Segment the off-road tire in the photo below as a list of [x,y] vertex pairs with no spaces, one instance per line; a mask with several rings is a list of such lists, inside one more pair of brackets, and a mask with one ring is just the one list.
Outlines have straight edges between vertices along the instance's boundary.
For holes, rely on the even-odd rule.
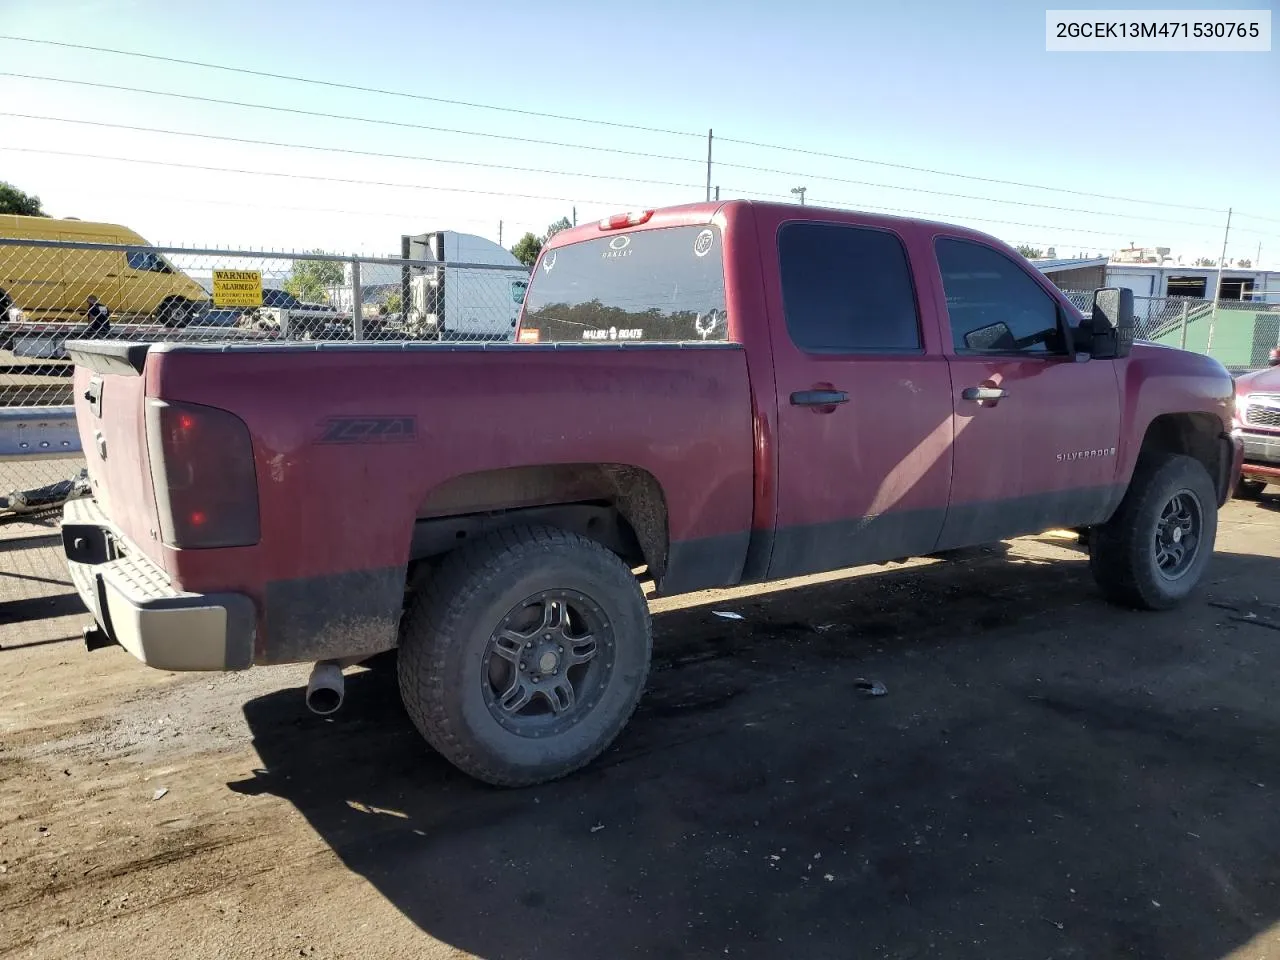
[[[1209,474],[1200,462],[1186,455],[1158,454],[1140,460],[1119,508],[1106,524],[1095,527],[1090,538],[1090,564],[1096,583],[1109,601],[1125,607],[1150,610],[1169,609],[1181,602],[1197,585],[1212,556],[1216,537],[1218,496]],[[1156,536],[1162,511],[1179,492],[1190,492],[1200,504],[1201,522],[1195,554],[1188,568],[1175,579],[1167,579],[1156,562]]]
[[[560,778],[588,764],[611,744],[631,717],[643,691],[650,660],[652,642],[649,611],[639,583],[623,561],[595,541],[562,530],[545,527],[514,527],[496,532],[447,556],[413,593],[402,623],[397,675],[403,702],[415,726],[434,749],[465,773],[492,785],[506,787],[527,786]],[[496,628],[511,611],[540,591],[571,590],[589,598],[609,621],[611,641],[611,668],[594,704],[572,727],[552,736],[534,738],[509,731],[495,719],[483,692],[482,661]]]

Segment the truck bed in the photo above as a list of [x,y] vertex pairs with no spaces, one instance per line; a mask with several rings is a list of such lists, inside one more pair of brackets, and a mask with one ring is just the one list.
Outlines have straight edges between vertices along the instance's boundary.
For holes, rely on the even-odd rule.
[[[319,659],[337,650],[346,655],[393,646],[417,522],[486,510],[483,489],[502,491],[492,509],[539,504],[538,471],[607,464],[652,478],[666,500],[667,575],[684,589],[732,583],[739,577],[752,524],[753,442],[752,405],[744,350],[734,343],[577,345],[299,344],[147,345],[80,342],[74,344],[78,422],[96,497],[126,542],[152,560],[182,592],[231,591],[251,596],[260,612],[253,660],[259,663]],[[157,508],[150,468],[143,407],[152,399],[198,404],[233,412],[251,434],[259,504],[260,540],[251,547],[176,550],[155,536]],[[85,393],[99,379],[101,418],[93,413]]]

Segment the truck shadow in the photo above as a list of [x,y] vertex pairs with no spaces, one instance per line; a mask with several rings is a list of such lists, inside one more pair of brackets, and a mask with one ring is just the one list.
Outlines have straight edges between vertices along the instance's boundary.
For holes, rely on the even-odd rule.
[[[1135,614],[1103,606],[1081,561],[1029,562],[990,555],[659,614],[654,667],[644,702],[618,743],[591,767],[563,781],[517,792],[487,788],[458,773],[426,747],[399,706],[393,657],[348,677],[347,704],[331,723],[307,715],[298,689],[272,693],[244,706],[264,768],[232,790],[278,795],[296,806],[340,858],[430,936],[478,956],[579,958],[725,956],[1220,957],[1277,921],[1280,837],[1274,829],[1274,785],[1280,782],[1279,705],[1271,693],[1280,665],[1280,637],[1225,615],[1237,597],[1267,596],[1276,571],[1273,558],[1219,554],[1202,595],[1176,614]],[[884,682],[888,696],[868,698],[854,684],[863,677]],[[747,617],[730,623],[711,613],[727,607]]]

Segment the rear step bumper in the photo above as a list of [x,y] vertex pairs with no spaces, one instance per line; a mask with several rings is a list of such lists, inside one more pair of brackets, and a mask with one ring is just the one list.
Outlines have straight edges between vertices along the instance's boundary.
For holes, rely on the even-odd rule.
[[112,525],[94,499],[71,500],[64,509],[62,531],[64,551],[74,585],[102,631],[144,663],[167,671],[222,671],[244,669],[251,666],[256,629],[256,612],[251,598],[240,594],[194,594],[175,590],[163,570],[124,539]]

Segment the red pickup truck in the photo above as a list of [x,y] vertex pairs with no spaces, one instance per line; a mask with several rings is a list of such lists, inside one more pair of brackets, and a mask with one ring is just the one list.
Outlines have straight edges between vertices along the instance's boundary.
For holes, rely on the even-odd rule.
[[[1260,497],[1268,484],[1280,483],[1280,368],[1273,363],[1269,369],[1260,370],[1242,375],[1236,380],[1235,417],[1232,430],[1242,442],[1244,450],[1242,477],[1235,494],[1243,499],[1255,499]],[[1276,351],[1272,351],[1273,362]]]
[[1132,607],[1168,608],[1193,590],[1212,554],[1218,511],[1238,481],[1242,448],[1231,432],[1233,381],[1215,359],[1133,341],[1131,300],[1103,289],[1087,318],[1012,249],[987,235],[939,223],[735,200],[623,215],[556,234],[534,268],[515,344],[72,344],[78,421],[94,497],[67,506],[63,535],[71,573],[96,622],[85,634],[90,647],[117,642],[146,663],[168,670],[225,670],[313,660],[312,704],[330,710],[341,700],[340,667],[395,647],[404,705],[426,739],[456,766],[489,783],[520,786],[559,777],[588,763],[616,737],[638,704],[650,660],[651,627],[639,576],[669,594],[769,580],[981,544],[1056,527],[1088,528],[1092,567],[1104,596]]

